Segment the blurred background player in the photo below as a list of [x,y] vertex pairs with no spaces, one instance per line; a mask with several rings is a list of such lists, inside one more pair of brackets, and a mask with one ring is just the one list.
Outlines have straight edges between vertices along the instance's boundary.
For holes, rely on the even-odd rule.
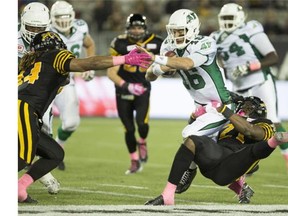
[[[125,174],[129,174],[138,172],[142,170],[141,163],[146,163],[148,158],[147,147],[147,138],[149,130],[149,116],[150,96],[151,86],[150,82],[145,80],[146,69],[136,66],[122,65],[107,69],[107,75],[115,84],[116,95],[117,111],[125,130],[125,142],[130,155],[131,165]],[[114,38],[111,43],[110,54],[113,56],[125,55],[137,45],[145,48],[150,52],[155,54],[159,53],[161,44],[163,40],[160,36],[148,32],[146,22],[146,17],[141,14],[131,14],[127,17],[126,26],[126,32]],[[134,117],[136,121],[139,136],[138,140],[136,139]],[[139,151],[137,154],[137,145]]]
[[[258,21],[254,20],[245,23],[246,16],[247,16],[240,5],[233,3],[228,3],[222,7],[218,16],[219,26],[219,30],[210,35],[216,40],[217,44],[218,55],[225,70],[227,78],[233,83],[233,91],[245,97],[248,96],[256,96],[262,99],[265,103],[267,107],[267,118],[271,120],[275,125],[278,132],[285,132],[277,113],[277,95],[275,83],[275,78],[271,67],[277,64],[278,60],[278,56],[276,51],[263,29],[263,26]],[[288,143],[284,143],[279,146],[284,157],[286,163],[287,173],[288,171]]]
[[[51,10],[52,30],[58,33],[64,42],[67,46],[67,49],[71,51],[76,57],[81,57],[83,47],[87,57],[95,55],[95,44],[93,39],[89,33],[89,29],[87,24],[84,20],[80,19],[75,19],[75,12],[72,5],[65,1],[57,1],[52,5]],[[61,146],[64,150],[64,145],[69,137],[75,132],[78,127],[80,123],[79,105],[78,98],[76,91],[74,79],[75,73],[70,73],[70,83],[64,87],[60,94],[55,98],[54,103],[58,109],[60,114],[61,124],[58,128],[57,133],[56,140]],[[81,76],[87,81],[91,80],[94,76],[95,71],[88,71]],[[65,170],[65,166],[64,161],[59,164],[58,168],[61,170]]]
[[[34,3],[30,3],[23,8],[20,19],[20,29],[18,32],[18,63],[23,56],[30,48],[30,43],[32,39],[37,33],[49,30],[51,21],[50,18],[49,10],[44,4],[36,2],[32,2]],[[58,181],[54,178],[50,172],[45,175],[38,180],[47,187],[49,193],[53,194],[57,194],[60,189],[60,185]],[[51,115],[52,103],[47,110],[47,111],[43,117],[43,125],[41,130],[48,134],[52,136],[52,128],[51,123],[52,117]]]

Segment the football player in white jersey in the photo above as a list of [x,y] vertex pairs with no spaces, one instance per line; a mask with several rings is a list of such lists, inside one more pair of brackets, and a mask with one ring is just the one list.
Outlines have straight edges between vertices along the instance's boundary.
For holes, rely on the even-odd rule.
[[[75,19],[75,12],[72,5],[65,1],[56,1],[52,6],[50,11],[52,23],[52,30],[58,33],[64,42],[67,46],[67,49],[71,51],[76,57],[80,57],[82,49],[83,47],[85,49],[87,58],[89,56],[95,55],[95,43],[93,39],[90,35],[87,23],[81,19]],[[54,103],[58,109],[60,114],[61,124],[57,131],[56,141],[64,148],[64,144],[67,140],[72,134],[76,130],[80,123],[79,104],[75,86],[74,77],[75,74],[71,73],[70,78],[70,83],[64,87],[60,94],[56,96]],[[94,76],[95,71],[88,71],[84,74],[83,78],[87,81],[91,80]],[[64,162],[57,167],[61,170],[65,170],[65,166]]]
[[[25,6],[21,14],[21,18],[20,29],[18,32],[18,60],[20,60],[23,56],[29,49],[30,42],[35,35],[40,32],[49,30],[51,21],[50,18],[49,10],[44,4],[36,2],[32,2]],[[48,189],[49,194],[57,194],[60,189],[60,185],[58,181],[53,176],[50,172],[45,175],[38,180]],[[43,117],[43,125],[41,129],[48,134],[52,135],[51,118],[50,111],[51,113],[52,103]]]
[[[176,69],[183,81],[185,87],[191,96],[195,103],[196,110],[192,114],[188,125],[183,129],[182,134],[183,140],[192,135],[209,135],[214,136],[227,122],[224,116],[216,112],[215,109],[220,103],[228,104],[232,101],[230,93],[226,87],[223,69],[217,64],[216,59],[217,50],[216,43],[211,37],[199,35],[199,31],[200,23],[198,17],[193,11],[186,9],[181,9],[176,11],[172,14],[166,27],[168,36],[162,44],[160,55],[151,55],[154,62],[147,71],[146,78],[150,81],[156,80],[159,76],[167,74],[171,70]],[[181,193],[188,189],[187,182],[180,184],[183,179],[188,178],[192,181],[196,173],[197,166],[193,162],[188,170],[184,173],[181,179],[173,173],[170,173],[169,179],[164,191],[171,193]],[[171,51],[176,55],[171,58]]]
[[[166,25],[168,36],[163,42],[161,47],[160,56],[151,54],[154,62],[148,70],[146,77],[149,81],[154,81],[158,77],[171,69],[176,69],[183,81],[183,84],[191,96],[195,103],[196,108],[205,105],[214,106],[218,102],[226,104],[231,102],[230,92],[226,89],[223,70],[218,65],[216,61],[216,54],[217,50],[215,41],[210,37],[199,35],[199,31],[200,23],[197,15],[193,11],[186,9],[181,9],[174,12],[170,17],[168,25]],[[184,139],[193,134],[212,134],[218,131],[221,126],[226,122],[222,116],[210,113],[206,113],[206,115],[202,115],[202,122],[197,118],[193,123],[188,125],[183,129],[182,134]],[[176,57],[169,57],[164,55],[172,52],[176,53]],[[214,123],[214,127],[205,127],[212,123]]]
[[[267,118],[272,120],[275,125],[277,132],[284,132],[285,130],[277,114],[277,98],[275,82],[271,66],[277,65],[278,59],[277,53],[265,32],[262,25],[256,20],[245,22],[246,15],[241,6],[234,3],[228,3],[222,7],[218,16],[219,25],[220,29],[210,35],[216,40],[218,53],[219,58],[225,68],[227,77],[233,83],[233,91],[243,96],[256,96],[260,98],[265,102],[267,109]],[[288,143],[285,143],[279,146],[286,163],[287,170],[288,172]]]

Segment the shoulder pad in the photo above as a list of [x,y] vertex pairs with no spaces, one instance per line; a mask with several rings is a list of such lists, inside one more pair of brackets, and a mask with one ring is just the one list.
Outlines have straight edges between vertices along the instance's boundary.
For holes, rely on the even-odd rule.
[[120,39],[127,39],[127,34],[120,34],[122,35],[118,35],[117,38]]
[[215,31],[210,34],[209,37],[211,37],[215,40],[217,40],[217,39],[219,36],[221,32],[220,30],[216,31]]
[[264,29],[261,23],[255,20],[250,20],[252,21],[247,22],[247,29],[251,36],[252,35],[256,33],[259,33],[264,31]]
[[74,28],[75,28],[80,31],[84,33],[88,33],[89,30],[88,25],[89,24],[85,23],[87,22],[81,19],[75,19],[73,24]]
[[190,43],[194,44],[193,43],[197,46],[195,46],[195,51],[205,55],[209,54],[213,52],[216,52],[216,44],[215,40],[211,37],[205,36],[199,36],[195,38],[195,40]]

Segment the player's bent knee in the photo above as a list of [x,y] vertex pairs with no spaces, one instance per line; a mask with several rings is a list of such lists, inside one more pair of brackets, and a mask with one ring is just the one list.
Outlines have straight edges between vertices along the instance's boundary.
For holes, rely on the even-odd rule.
[[75,131],[78,127],[80,124],[80,118],[72,118],[70,119],[68,120],[70,121],[63,121],[62,124],[62,130],[67,131]]
[[195,145],[193,140],[189,137],[184,141],[184,144],[191,152],[195,154]]

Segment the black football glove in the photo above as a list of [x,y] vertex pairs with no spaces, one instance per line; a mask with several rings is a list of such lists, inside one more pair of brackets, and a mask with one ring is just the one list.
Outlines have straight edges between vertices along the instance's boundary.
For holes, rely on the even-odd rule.
[[240,95],[236,94],[238,93],[232,92],[230,90],[231,102],[237,104],[244,102],[244,97]]

